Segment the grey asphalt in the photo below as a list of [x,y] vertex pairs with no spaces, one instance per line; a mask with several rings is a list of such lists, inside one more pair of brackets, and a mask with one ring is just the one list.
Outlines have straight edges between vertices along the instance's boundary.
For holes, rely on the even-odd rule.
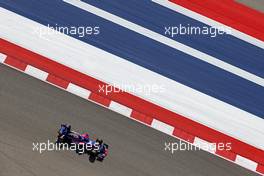
[[[59,176],[85,175],[106,176],[180,176],[251,176],[258,175],[241,167],[203,151],[178,151],[173,154],[164,150],[164,142],[179,142],[179,141],[167,135],[136,122],[116,113],[43,82],[8,67],[0,64],[0,176],[12,176],[16,175],[23,176],[40,175]],[[103,162],[90,163],[87,155],[83,155],[79,156],[72,151],[47,151],[41,154],[37,150],[33,151],[33,142],[47,142],[47,140],[55,141],[57,129],[62,122],[71,123],[73,128],[77,131],[84,132],[89,132],[91,137],[98,138],[103,138],[110,146],[110,150],[108,158]]]
[[263,13],[264,13],[264,0],[238,0],[236,1],[245,5],[255,9]]

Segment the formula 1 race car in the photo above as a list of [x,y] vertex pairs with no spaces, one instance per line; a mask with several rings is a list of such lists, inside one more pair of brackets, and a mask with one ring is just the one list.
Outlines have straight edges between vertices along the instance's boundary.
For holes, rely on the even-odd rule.
[[109,146],[102,141],[104,140],[98,140],[100,139],[93,140],[89,137],[88,133],[81,134],[71,130],[71,126],[66,124],[61,124],[61,126],[59,130],[58,129],[58,134],[56,144],[60,146],[59,144],[66,144],[72,148],[74,148],[76,152],[80,155],[85,153],[89,155],[89,159],[92,163],[96,160],[101,161],[105,160],[104,159],[107,155]]

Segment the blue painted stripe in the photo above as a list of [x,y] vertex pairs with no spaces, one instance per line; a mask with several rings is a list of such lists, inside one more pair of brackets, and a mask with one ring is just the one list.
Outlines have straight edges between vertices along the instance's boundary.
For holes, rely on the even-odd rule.
[[4,0],[0,4],[5,8],[27,17],[45,25],[49,25],[72,26],[84,26],[99,25],[101,30],[100,35],[81,38],[74,36],[73,37],[93,45],[144,67],[195,89],[247,111],[252,113],[260,117],[264,118],[264,88],[249,81],[204,62],[193,57],[136,33],[99,17],[57,0],[53,1],[25,0],[18,1]]
[[[219,35],[216,37],[210,37],[210,35],[193,35],[195,34],[186,36],[187,35],[176,35],[173,39],[191,47],[201,51],[217,58],[223,61],[236,66],[242,69],[264,78],[264,49],[262,49],[246,42],[233,36],[225,34],[226,35]],[[135,23],[145,27],[163,35],[169,37],[168,35],[165,35],[165,27],[172,26],[179,26],[181,24],[186,27],[187,26],[193,26],[202,28],[203,26],[210,27],[198,21],[166,8],[159,5],[148,0],[130,0],[125,3],[121,0],[82,0],[82,1],[90,4]]]

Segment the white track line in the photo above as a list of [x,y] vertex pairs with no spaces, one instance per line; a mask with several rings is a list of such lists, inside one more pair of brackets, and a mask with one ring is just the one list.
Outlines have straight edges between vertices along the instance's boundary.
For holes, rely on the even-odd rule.
[[256,170],[258,164],[255,162],[239,155],[237,155],[235,162],[237,164],[246,168],[250,170]]
[[0,63],[4,63],[5,60],[7,56],[4,54],[0,53]]
[[71,93],[79,96],[85,99],[86,99],[90,96],[91,92],[88,90],[78,86],[74,84],[70,83],[67,88],[67,91]]
[[132,113],[132,109],[125,106],[116,102],[112,101],[111,102],[109,106],[110,109],[123,115],[126,116],[130,117],[131,113]]
[[214,153],[213,154],[216,152],[216,145],[212,143],[206,141],[197,137],[195,137],[194,142],[193,144],[198,147],[210,153]]
[[26,69],[25,70],[26,73],[41,80],[45,81],[47,79],[48,75],[48,73],[41,70],[30,65],[27,65]]
[[174,130],[174,127],[160,121],[155,119],[153,119],[151,126],[151,127],[167,134],[172,135]]

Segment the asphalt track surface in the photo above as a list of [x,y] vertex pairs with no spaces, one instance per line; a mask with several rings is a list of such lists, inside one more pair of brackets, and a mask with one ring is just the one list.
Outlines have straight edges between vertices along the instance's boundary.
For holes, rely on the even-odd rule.
[[237,2],[241,3],[257,10],[264,13],[264,0],[237,0]]
[[[55,87],[24,74],[2,65],[0,65],[0,176],[8,176],[19,175],[23,176],[40,175],[93,175],[97,176],[104,175],[122,176],[126,175],[137,176],[156,176],[165,175],[184,176],[239,176],[243,175],[252,176],[256,174],[241,167],[202,151],[179,151],[173,154],[164,150],[164,142],[179,142],[179,141],[167,135],[157,131],[109,110],[101,107]],[[108,158],[102,163],[98,162],[90,163],[86,155],[79,156],[70,151],[61,151],[45,152],[41,154],[32,150],[33,147],[32,142],[46,142],[48,139],[54,141],[56,136],[57,127],[63,122],[67,122],[72,124],[73,128],[82,132],[89,132],[90,136],[102,138],[110,145],[110,150]],[[240,1],[254,7],[256,2],[240,0]],[[258,10],[264,11],[264,6],[255,5]]]
[[[179,151],[173,154],[164,150],[164,142],[179,142],[179,141],[167,135],[145,126],[116,113],[43,82],[3,65],[0,65],[0,176],[9,176],[18,175],[22,176],[35,175],[87,175],[132,176],[158,176],[162,175],[189,176],[224,176],[238,176],[245,175],[249,176],[258,175],[241,167],[202,151]],[[33,151],[33,142],[47,142],[47,140],[55,141],[56,136],[56,132],[59,125],[64,122],[71,123],[73,128],[81,132],[89,132],[90,136],[102,138],[110,145],[110,150],[108,158],[103,162],[90,163],[87,155],[78,155],[72,151],[47,151],[41,154],[37,150]]]

